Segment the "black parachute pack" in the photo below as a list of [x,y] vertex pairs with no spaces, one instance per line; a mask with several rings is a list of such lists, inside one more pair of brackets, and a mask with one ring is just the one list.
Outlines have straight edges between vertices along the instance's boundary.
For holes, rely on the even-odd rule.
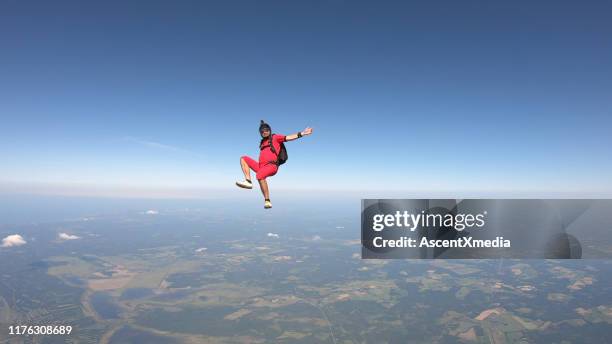
[[[280,143],[280,151],[277,153],[275,148],[273,144],[273,136],[272,132],[269,136],[269,145],[272,152],[276,155],[277,155],[277,160],[275,161],[271,161],[271,163],[273,163],[279,166],[283,164],[288,160],[288,156],[286,148],[283,142]],[[266,140],[267,139],[262,139],[260,146],[260,150],[268,146],[263,146],[264,140]]]

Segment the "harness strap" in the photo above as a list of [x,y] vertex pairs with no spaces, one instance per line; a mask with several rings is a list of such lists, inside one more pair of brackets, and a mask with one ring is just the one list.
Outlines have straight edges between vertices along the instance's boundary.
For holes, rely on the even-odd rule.
[[260,144],[260,150],[262,150],[268,147],[270,147],[271,151],[277,156],[277,159],[274,161],[269,161],[265,164],[267,165],[270,164],[274,164],[278,166],[278,155],[275,148],[273,144],[273,134],[271,133],[269,137],[269,142],[268,146],[263,146],[264,139],[263,138]]

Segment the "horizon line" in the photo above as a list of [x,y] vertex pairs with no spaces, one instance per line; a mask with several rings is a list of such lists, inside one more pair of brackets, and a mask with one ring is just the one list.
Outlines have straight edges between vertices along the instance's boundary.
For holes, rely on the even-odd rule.
[[[46,196],[143,199],[223,199],[248,197],[254,194],[234,187],[184,186],[158,186],[109,184],[67,183],[16,182],[0,181],[0,196]],[[413,189],[390,189],[386,188],[376,189],[320,188],[295,188],[279,187],[274,189],[273,193],[284,197],[288,194],[294,196],[311,197],[323,194],[327,195],[348,196],[363,198],[431,198],[489,198],[493,196],[497,198],[549,198],[553,197],[586,198],[612,198],[612,190],[567,189],[563,190],[502,188],[490,189],[473,189],[469,190],[464,188],[434,189],[417,188]]]

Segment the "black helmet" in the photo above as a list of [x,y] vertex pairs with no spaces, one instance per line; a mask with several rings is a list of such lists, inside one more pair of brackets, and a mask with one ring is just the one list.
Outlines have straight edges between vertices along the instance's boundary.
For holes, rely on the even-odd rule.
[[260,122],[259,131],[261,133],[266,129],[271,132],[271,128],[269,124],[265,123],[262,119]]

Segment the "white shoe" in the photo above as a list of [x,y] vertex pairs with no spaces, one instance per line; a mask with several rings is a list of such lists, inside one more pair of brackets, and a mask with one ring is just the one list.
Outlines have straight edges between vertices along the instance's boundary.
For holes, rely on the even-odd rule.
[[265,209],[269,209],[272,208],[272,204],[271,204],[270,200],[265,200],[264,207]]
[[247,180],[243,181],[237,181],[236,184],[239,187],[247,189],[252,189],[253,186],[251,182]]

